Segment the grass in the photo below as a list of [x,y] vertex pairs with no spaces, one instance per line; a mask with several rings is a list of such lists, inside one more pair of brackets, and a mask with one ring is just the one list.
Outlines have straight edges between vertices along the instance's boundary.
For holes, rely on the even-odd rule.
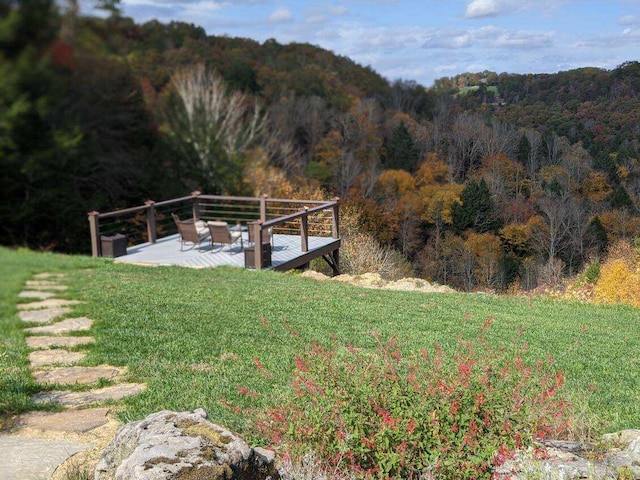
[[[148,268],[116,264],[103,260],[0,249],[0,274],[5,280],[0,288],[2,303],[0,326],[2,365],[0,372],[0,411],[15,412],[34,407],[27,398],[35,387],[28,373],[23,335],[15,309],[16,296],[25,280],[40,271],[68,272],[70,289],[65,296],[86,301],[74,309],[74,316],[86,315],[96,321],[90,334],[96,336],[96,344],[85,347],[90,352],[84,364],[129,366],[132,379],[148,383],[146,392],[123,401],[122,420],[129,421],[162,409],[187,410],[204,407],[214,421],[247,435],[243,412],[272,403],[290,393],[289,381],[295,353],[314,340],[322,342],[334,335],[342,342],[365,348],[375,348],[374,331],[385,337],[396,334],[403,349],[413,351],[439,343],[446,348],[455,345],[457,337],[473,338],[490,315],[495,321],[487,336],[492,344],[513,348],[515,337],[529,345],[528,354],[537,359],[550,354],[567,374],[567,393],[582,400],[589,414],[601,418],[609,431],[640,427],[640,404],[636,399],[640,388],[640,310],[622,306],[597,306],[542,299],[529,299],[466,294],[445,295],[363,289],[336,282],[318,282],[295,275],[224,268],[197,270],[174,267]],[[239,385],[259,394],[258,399],[239,393]],[[223,399],[242,408],[239,414],[221,404]],[[269,379],[256,367],[255,358],[272,374]],[[289,330],[294,330],[299,338],[293,338]]]

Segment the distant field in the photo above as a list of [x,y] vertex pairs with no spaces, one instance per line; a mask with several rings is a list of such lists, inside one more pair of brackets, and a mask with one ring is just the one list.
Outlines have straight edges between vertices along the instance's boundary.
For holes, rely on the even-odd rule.
[[[463,87],[459,89],[457,94],[460,95],[464,95],[470,92],[479,90],[480,86],[470,86],[468,87]],[[496,86],[487,86],[487,91],[493,93],[497,95],[498,93],[498,87]]]
[[[15,311],[16,296],[25,280],[40,271],[67,272],[72,289],[64,295],[86,301],[74,313],[94,318],[95,345],[91,347],[87,363],[129,366],[133,379],[148,383],[148,391],[123,402],[122,418],[129,421],[161,409],[183,410],[204,407],[213,419],[243,432],[243,416],[221,405],[220,399],[248,408],[276,402],[279,397],[290,394],[289,383],[294,354],[313,340],[323,342],[334,334],[338,341],[369,349],[375,345],[371,333],[378,332],[385,338],[395,333],[406,351],[432,347],[435,341],[450,349],[458,336],[473,337],[490,315],[495,321],[487,336],[491,343],[515,349],[514,337],[522,331],[518,344],[527,342],[532,359],[551,355],[568,376],[567,394],[583,400],[589,411],[607,422],[606,429],[640,428],[640,310],[619,306],[602,307],[542,299],[527,299],[468,294],[430,294],[362,289],[337,282],[318,282],[295,275],[225,268],[198,270],[169,267],[149,268],[114,264],[107,260],[34,253],[0,248],[0,299],[0,413],[32,408],[27,396],[36,389],[28,372],[22,328]],[[240,394],[238,385],[259,393],[257,400]],[[255,367],[257,358],[273,376],[268,379]],[[299,338],[293,338],[289,331],[294,330]]]

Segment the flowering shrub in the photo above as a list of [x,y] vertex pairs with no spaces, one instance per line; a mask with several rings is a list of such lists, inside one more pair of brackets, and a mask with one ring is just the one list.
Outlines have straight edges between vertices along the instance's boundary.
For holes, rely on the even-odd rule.
[[474,342],[460,341],[452,354],[436,345],[433,352],[424,351],[412,356],[403,356],[394,338],[386,342],[379,339],[376,353],[350,347],[324,347],[316,343],[297,358],[293,382],[296,395],[289,403],[270,410],[268,420],[260,422],[261,432],[271,439],[275,447],[295,457],[312,451],[328,465],[365,478],[444,478],[451,479],[490,478],[493,466],[505,461],[514,450],[531,444],[533,438],[556,434],[566,428],[566,404],[557,394],[563,383],[563,373],[555,371],[549,359],[532,363],[521,358],[526,344],[517,353],[491,347],[481,333]]

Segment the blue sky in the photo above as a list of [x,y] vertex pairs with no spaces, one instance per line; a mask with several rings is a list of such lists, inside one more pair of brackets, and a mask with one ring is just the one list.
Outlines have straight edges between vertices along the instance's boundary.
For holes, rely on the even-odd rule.
[[272,37],[281,43],[306,42],[317,45],[371,67],[390,80],[398,78],[415,80],[429,87],[436,78],[465,72],[489,70],[498,72],[525,73],[553,72],[587,66],[611,69],[626,61],[640,59],[640,0],[311,0],[121,0],[123,13],[141,22],[155,18],[164,22],[173,20],[191,23],[204,27],[208,34],[248,37],[262,42]]

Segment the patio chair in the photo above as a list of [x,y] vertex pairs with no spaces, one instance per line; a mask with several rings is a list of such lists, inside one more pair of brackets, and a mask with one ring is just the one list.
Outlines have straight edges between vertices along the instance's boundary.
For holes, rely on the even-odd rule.
[[[274,228],[270,227],[268,229],[264,229],[261,234],[262,236],[262,243],[271,243],[273,248],[274,244],[273,229]],[[260,222],[247,222],[248,232],[248,240],[250,243],[254,243],[253,237],[254,235],[254,225]]]
[[197,245],[199,249],[202,241],[209,237],[210,233],[204,221],[198,220],[194,222],[194,220],[180,220],[179,216],[173,213],[172,216],[178,228],[181,244],[181,251],[183,251],[184,243],[193,243],[193,248]]
[[222,245],[228,245],[230,249],[239,239],[241,248],[243,248],[242,231],[231,231],[227,222],[221,221],[208,221],[207,224],[211,237],[211,248],[213,251],[214,244],[218,243]]

